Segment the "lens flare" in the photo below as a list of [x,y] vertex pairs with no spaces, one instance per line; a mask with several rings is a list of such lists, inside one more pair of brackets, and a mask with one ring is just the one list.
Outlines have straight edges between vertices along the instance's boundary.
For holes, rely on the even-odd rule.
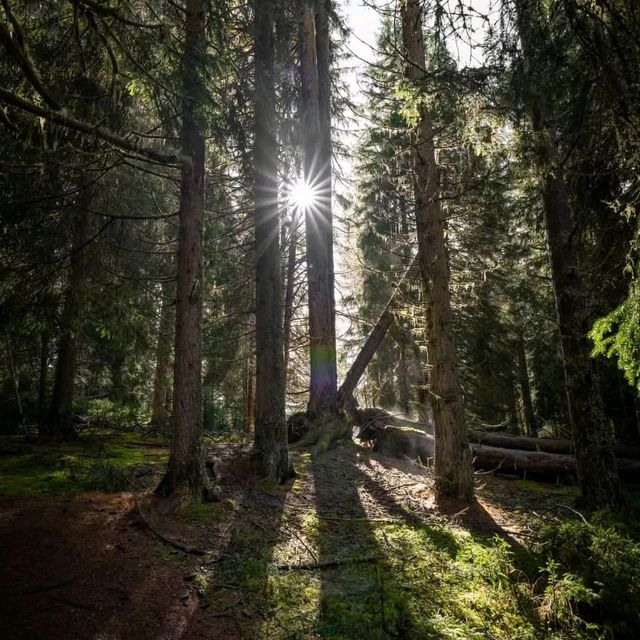
[[289,191],[289,201],[291,205],[296,207],[303,211],[315,205],[317,201],[317,196],[314,190],[305,180],[301,178],[295,183],[291,187]]

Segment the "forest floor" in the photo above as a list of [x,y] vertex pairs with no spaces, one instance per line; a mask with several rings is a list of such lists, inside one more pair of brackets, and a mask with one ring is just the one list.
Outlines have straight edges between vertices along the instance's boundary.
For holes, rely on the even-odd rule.
[[599,637],[586,628],[548,635],[558,613],[548,595],[535,587],[540,573],[530,546],[542,524],[560,517],[580,518],[571,508],[576,489],[479,474],[477,500],[470,508],[434,504],[431,471],[412,462],[389,459],[350,443],[313,459],[305,452],[291,453],[298,476],[283,487],[254,482],[239,444],[215,444],[211,449],[222,461],[222,501],[174,509],[153,497],[150,490],[160,477],[168,451],[158,441],[123,435],[106,438],[91,437],[78,444],[44,448],[10,442],[0,446],[0,627],[3,639],[56,640],[295,638],[496,638]]

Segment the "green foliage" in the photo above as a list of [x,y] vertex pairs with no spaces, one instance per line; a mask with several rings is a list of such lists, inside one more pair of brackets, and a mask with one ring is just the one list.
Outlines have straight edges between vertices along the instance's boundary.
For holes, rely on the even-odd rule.
[[618,366],[624,373],[626,379],[640,397],[640,289],[635,282],[630,291],[629,297],[610,313],[595,322],[589,335],[595,345],[591,354],[595,357],[600,355],[616,359]]
[[552,616],[556,622],[566,622],[571,612],[578,613],[587,620],[604,624],[615,632],[617,638],[636,638],[640,630],[640,545],[622,532],[619,525],[601,524],[597,520],[591,523],[569,522],[543,529],[540,542],[541,548],[550,556],[545,569],[548,579],[545,596],[558,609]]
[[226,398],[222,397],[209,387],[205,387],[204,391],[203,410],[203,425],[205,430],[214,432],[233,431],[238,431],[241,426],[243,418],[236,406],[231,405]]
[[109,429],[117,431],[134,431],[146,422],[147,416],[145,411],[140,407],[133,404],[127,405],[123,405],[105,398],[92,399],[80,404],[79,409],[91,427],[95,427]]

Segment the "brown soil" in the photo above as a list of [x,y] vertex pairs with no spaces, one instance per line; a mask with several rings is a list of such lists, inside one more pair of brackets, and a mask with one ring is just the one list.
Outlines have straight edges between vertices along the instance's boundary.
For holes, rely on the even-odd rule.
[[[165,504],[142,492],[135,500],[132,494],[86,494],[71,500],[48,501],[0,499],[0,628],[4,639],[23,640],[227,639],[256,637],[265,612],[255,609],[229,578],[229,566],[223,571],[223,564],[238,550],[253,528],[261,533],[270,546],[272,561],[294,564],[312,561],[314,553],[300,525],[301,515],[310,512],[339,524],[341,519],[399,519],[420,521],[438,519],[501,534],[517,543],[518,533],[526,536],[515,514],[519,505],[507,480],[485,477],[478,503],[466,511],[452,504],[435,508],[430,472],[414,464],[377,456],[360,447],[349,446],[308,462],[306,471],[298,478],[295,492],[289,487],[261,488],[253,482],[234,451],[218,451],[224,462],[223,502],[207,506],[206,518],[190,518],[168,513]],[[210,577],[205,594],[195,575]]]

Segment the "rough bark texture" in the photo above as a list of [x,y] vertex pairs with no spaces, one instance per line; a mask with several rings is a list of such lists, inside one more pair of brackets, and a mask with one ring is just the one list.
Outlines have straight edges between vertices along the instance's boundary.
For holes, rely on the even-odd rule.
[[253,356],[250,356],[245,363],[244,398],[245,414],[243,427],[245,435],[252,437],[255,429],[255,365]]
[[202,403],[202,348],[201,341],[202,307],[203,237],[204,203],[205,146],[196,97],[203,94],[200,64],[205,45],[205,0],[186,0],[186,37],[183,64],[184,86],[182,148],[184,156],[190,160],[182,165],[181,180],[177,269],[173,428],[170,455],[167,471],[156,491],[161,495],[166,496],[176,493],[188,498],[207,497],[210,489],[201,444],[203,414]]
[[283,360],[283,331],[277,167],[274,66],[274,0],[255,0],[255,63],[256,79],[255,102],[256,121],[255,126],[255,203],[256,283],[256,396],[255,449],[257,468],[260,475],[283,482],[288,474],[288,461]]
[[156,361],[152,402],[152,414],[150,422],[153,426],[164,427],[168,419],[167,403],[168,379],[171,357],[171,344],[174,337],[175,323],[175,288],[173,282],[165,280],[162,284],[161,306],[156,349]]
[[[485,444],[496,447],[521,450],[573,455],[576,451],[572,440],[551,438],[539,438],[515,436],[502,433],[494,433],[471,430],[468,435],[471,442]],[[640,446],[636,445],[619,443],[614,446],[614,452],[617,457],[640,459]]]
[[517,345],[518,373],[518,381],[522,403],[522,415],[523,429],[525,434],[531,436],[536,436],[535,422],[527,362],[524,340],[520,335]]
[[326,8],[319,5],[317,14],[320,30],[316,35],[316,9],[314,0],[301,0],[301,32],[302,36],[301,59],[302,103],[304,118],[304,178],[316,193],[316,202],[305,209],[310,347],[310,395],[308,409],[310,415],[317,415],[323,412],[335,412],[337,408],[337,380],[333,256],[331,207],[331,158],[329,105],[328,50],[328,25],[323,22],[326,18]]
[[408,268],[368,337],[365,343],[357,355],[338,391],[339,402],[344,405],[349,404],[354,391],[370,361],[380,345],[394,321],[394,312],[397,306],[402,288],[405,282],[417,268],[417,263],[413,262]]
[[[437,495],[453,497],[465,501],[473,500],[473,472],[464,420],[463,399],[459,385],[449,292],[449,269],[445,243],[444,221],[438,197],[438,175],[435,157],[432,119],[427,109],[423,104],[419,109],[419,122],[413,136],[414,156],[414,168],[413,177],[416,202],[416,221],[419,259],[424,289],[426,319],[427,351],[436,440],[435,470]],[[418,92],[425,77],[425,52],[420,0],[401,0],[403,44],[407,61],[406,76]]]
[[539,159],[542,173],[541,188],[548,246],[563,360],[571,428],[577,457],[581,500],[587,509],[594,510],[608,506],[617,508],[621,500],[619,481],[613,449],[613,437],[605,417],[599,386],[590,355],[590,346],[587,336],[590,326],[586,308],[585,293],[578,257],[578,235],[563,170],[553,143],[554,135],[547,123],[547,115],[541,97],[545,79],[536,75],[535,54],[535,36],[540,30],[538,9],[531,0],[517,0],[518,23],[524,60],[529,84],[528,95],[532,125],[538,139]]
[[69,440],[76,437],[73,421],[73,407],[77,356],[80,340],[80,317],[86,277],[88,243],[90,228],[90,216],[87,210],[91,197],[91,189],[85,186],[80,193],[77,206],[73,212],[72,229],[72,249],[68,279],[60,322],[60,330],[54,383],[49,413],[40,431],[40,436],[46,440]]

